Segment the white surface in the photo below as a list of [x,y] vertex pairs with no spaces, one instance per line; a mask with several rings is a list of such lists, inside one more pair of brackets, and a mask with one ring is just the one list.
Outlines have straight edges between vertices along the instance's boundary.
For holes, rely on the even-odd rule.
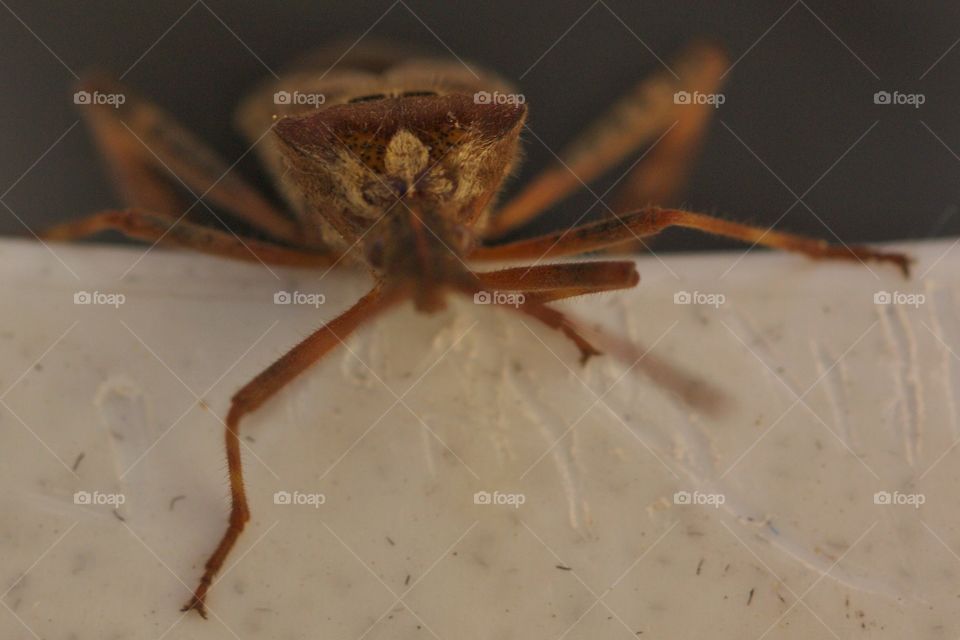
[[[360,274],[269,270],[195,255],[137,248],[54,247],[5,240],[0,247],[3,328],[0,334],[0,510],[0,638],[444,638],[737,638],[948,638],[960,633],[960,529],[956,392],[960,388],[959,253],[948,242],[913,246],[919,277],[907,283],[890,267],[811,263],[795,256],[755,253],[642,259],[640,288],[569,304],[580,314],[651,345],[658,356],[700,372],[728,394],[732,407],[722,419],[698,416],[625,366],[604,357],[579,368],[574,348],[560,337],[513,314],[459,300],[437,317],[418,316],[408,305],[375,322],[242,424],[247,481],[253,518],[209,599],[210,621],[178,612],[225,524],[227,492],[221,430],[229,395],[299,338],[355,301],[367,284]],[[75,491],[124,494],[119,520],[108,506],[76,506]],[[874,305],[875,291],[923,292],[927,301],[919,307]],[[273,305],[277,290],[324,293],[320,308]],[[672,496],[680,490],[723,494],[723,508],[675,505]],[[273,504],[273,493],[286,490],[326,495],[320,508]],[[124,293],[121,307],[72,304],[75,291]],[[523,493],[522,507],[473,504],[479,490]],[[725,294],[721,307],[673,304],[679,290]],[[923,507],[874,504],[876,491],[923,494]]]

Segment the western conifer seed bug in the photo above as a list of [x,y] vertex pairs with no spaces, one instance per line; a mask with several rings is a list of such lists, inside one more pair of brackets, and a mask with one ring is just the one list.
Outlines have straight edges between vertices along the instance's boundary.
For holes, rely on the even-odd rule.
[[[231,500],[229,523],[184,610],[196,609],[204,618],[207,592],[250,516],[242,478],[239,423],[364,323],[408,298],[423,313],[441,310],[447,293],[471,295],[490,290],[518,292],[526,299],[515,309],[560,332],[577,344],[583,360],[600,353],[585,328],[547,303],[575,296],[633,287],[640,280],[633,261],[590,261],[540,264],[545,259],[576,256],[620,246],[676,225],[819,258],[890,262],[908,274],[909,257],[858,246],[845,246],[687,211],[645,205],[666,200],[680,187],[713,106],[674,100],[676,92],[714,94],[728,65],[725,56],[711,45],[693,45],[666,71],[641,82],[573,142],[560,159],[503,205],[494,203],[502,183],[514,167],[528,109],[509,85],[491,73],[471,70],[458,61],[400,54],[381,43],[356,47],[340,60],[338,51],[321,52],[253,92],[238,108],[237,121],[284,200],[283,207],[267,199],[230,171],[231,167],[157,107],[106,77],[92,76],[82,82],[81,91],[124,95],[126,100],[82,105],[84,116],[129,208],[105,211],[49,229],[46,239],[71,240],[112,228],[135,238],[184,247],[226,257],[302,267],[360,264],[368,268],[376,283],[355,305],[298,344],[232,396],[225,433]],[[518,228],[662,135],[649,154],[626,174],[617,199],[621,214],[537,237],[504,243],[496,239]],[[243,237],[192,220],[186,193],[211,202],[252,231]],[[468,262],[535,261],[534,266],[476,273]]]

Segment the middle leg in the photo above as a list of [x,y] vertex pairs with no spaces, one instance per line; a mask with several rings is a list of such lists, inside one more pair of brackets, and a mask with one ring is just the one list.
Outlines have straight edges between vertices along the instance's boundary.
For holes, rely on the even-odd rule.
[[629,239],[655,235],[667,227],[676,226],[694,229],[751,243],[804,254],[814,259],[842,259],[847,260],[889,262],[899,267],[905,276],[909,275],[910,258],[903,253],[886,252],[859,245],[834,245],[819,239],[752,226],[698,213],[681,210],[650,207],[624,214],[615,218],[581,225],[568,230],[496,246],[478,248],[468,257],[475,260],[511,260],[538,259],[581,254],[615,245]]

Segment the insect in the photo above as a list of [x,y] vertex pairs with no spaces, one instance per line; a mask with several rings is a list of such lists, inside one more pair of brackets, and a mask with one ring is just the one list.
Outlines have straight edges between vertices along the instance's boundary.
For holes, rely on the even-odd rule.
[[[453,60],[399,55],[395,49],[380,43],[357,47],[344,56],[334,49],[314,56],[257,89],[238,106],[237,122],[283,198],[277,205],[247,184],[220,158],[156,106],[106,77],[88,77],[80,87],[90,95],[123,96],[123,100],[91,100],[82,107],[95,139],[129,208],[105,211],[49,229],[46,239],[71,240],[112,228],[138,239],[269,264],[325,268],[343,264],[365,265],[375,280],[373,288],[349,309],[314,332],[233,395],[224,432],[232,501],[228,525],[185,608],[204,615],[207,592],[250,517],[244,488],[238,435],[240,422],[366,322],[407,299],[421,312],[440,311],[448,294],[475,295],[490,291],[523,293],[525,300],[514,309],[562,333],[576,344],[584,361],[600,351],[582,326],[548,303],[574,296],[634,287],[640,280],[633,261],[542,262],[620,247],[675,225],[820,258],[890,262],[907,274],[909,258],[860,246],[835,246],[820,240],[759,228],[690,211],[637,205],[668,200],[680,186],[713,106],[674,99],[678,92],[714,94],[727,65],[725,56],[711,45],[692,46],[666,71],[641,82],[570,145],[556,165],[547,169],[501,206],[495,198],[515,165],[528,108],[506,81]],[[508,242],[497,241],[550,209],[556,203],[662,136],[625,177],[616,200],[619,214],[536,237]],[[193,219],[200,202],[218,206],[246,231],[240,235]],[[524,261],[533,265],[478,273],[470,263]]]

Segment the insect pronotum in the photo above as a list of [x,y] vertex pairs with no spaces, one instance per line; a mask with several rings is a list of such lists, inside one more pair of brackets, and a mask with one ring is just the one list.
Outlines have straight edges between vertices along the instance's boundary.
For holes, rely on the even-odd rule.
[[[283,197],[283,205],[269,201],[237,176],[225,162],[157,107],[106,77],[88,77],[80,90],[125,96],[119,104],[88,104],[81,107],[128,208],[104,211],[49,229],[46,239],[71,240],[112,228],[138,239],[180,246],[231,258],[302,267],[360,264],[368,268],[376,283],[356,304],[298,344],[232,396],[225,433],[231,500],[229,523],[184,610],[195,609],[206,618],[205,599],[214,578],[249,519],[238,436],[240,422],[367,321],[405,299],[425,313],[440,310],[448,293],[472,295],[489,290],[523,292],[525,300],[516,309],[571,338],[584,360],[600,353],[589,331],[547,303],[579,295],[633,287],[640,280],[633,261],[588,261],[540,264],[544,260],[616,248],[676,225],[820,258],[891,262],[907,274],[909,258],[860,246],[836,246],[820,240],[752,226],[689,211],[637,205],[668,200],[681,186],[712,106],[676,103],[675,92],[715,93],[728,64],[724,54],[707,44],[691,47],[666,71],[641,82],[571,144],[556,165],[545,170],[509,201],[497,206],[496,196],[516,162],[527,109],[510,85],[491,73],[468,68],[458,61],[403,55],[384,43],[358,47],[335,65],[340,51],[323,51],[254,91],[239,107],[236,121]],[[506,243],[496,240],[539,216],[577,189],[660,137],[658,144],[626,175],[615,201],[620,214],[553,233]],[[186,214],[193,206],[185,193],[205,199],[253,231],[245,238],[192,220]],[[476,272],[468,264],[486,261],[536,261],[535,266]]]

